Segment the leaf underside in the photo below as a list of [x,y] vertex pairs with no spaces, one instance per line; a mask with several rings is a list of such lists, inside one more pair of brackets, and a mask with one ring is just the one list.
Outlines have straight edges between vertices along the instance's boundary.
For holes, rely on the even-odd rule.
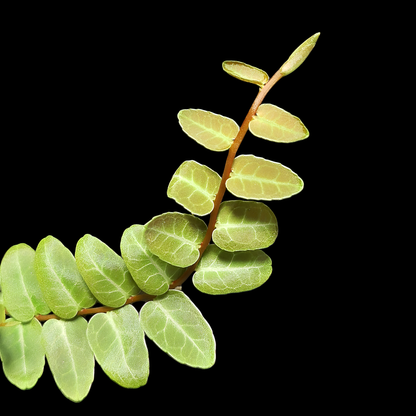
[[237,123],[231,119],[220,115],[203,110],[197,109],[187,109],[179,111],[178,116],[179,122],[184,132],[190,137],[203,146],[213,151],[224,151],[230,148],[239,131],[239,127]]
[[142,307],[140,314],[140,322],[147,336],[154,342],[164,351],[177,361],[183,364],[198,368],[209,368],[213,366],[215,362],[215,340],[211,328],[195,305],[191,301],[183,292],[175,290],[170,290],[165,294],[146,304]]
[[227,190],[235,196],[246,199],[261,200],[281,200],[292,196],[300,192],[303,188],[303,180],[288,168],[279,163],[275,162],[251,155],[239,155],[234,161],[231,174],[226,183]]
[[225,72],[234,77],[240,80],[258,85],[258,86],[262,87],[268,82],[269,78],[266,72],[260,69],[244,63],[239,61],[224,61],[222,66]]

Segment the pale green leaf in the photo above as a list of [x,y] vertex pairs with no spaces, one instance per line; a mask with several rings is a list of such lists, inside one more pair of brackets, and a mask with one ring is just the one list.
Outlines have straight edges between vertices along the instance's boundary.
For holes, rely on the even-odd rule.
[[2,292],[0,290],[0,325],[4,323],[6,319],[5,314],[5,309],[4,305]]
[[215,229],[212,236],[213,241],[220,249],[232,252],[248,250],[254,250],[268,247],[275,242],[278,232],[278,227],[277,220],[272,210],[267,206],[260,202],[235,200],[237,201],[226,201],[221,203]]
[[239,127],[237,123],[231,119],[220,115],[203,110],[197,109],[184,109],[179,112],[178,115],[179,122],[184,132],[190,137],[206,148],[215,151],[224,151],[230,148],[239,131]]
[[229,192],[238,197],[247,199],[262,200],[281,200],[292,196],[300,192],[303,188],[303,180],[288,168],[279,163],[275,162],[251,155],[240,155],[234,161],[230,177],[227,181],[226,186]]
[[288,112],[272,104],[262,104],[259,107],[255,116],[249,125],[250,132],[256,136],[268,140],[281,143],[289,143],[305,139],[309,136],[309,132],[300,119],[294,116]]
[[35,258],[35,250],[25,244],[19,244],[11,247],[4,256],[1,263],[0,276],[0,280],[3,292],[3,302],[5,307],[10,315],[17,320],[23,322],[29,322],[36,314],[47,314],[51,311],[44,299],[39,284],[37,280],[34,266]]
[[232,253],[224,251],[215,245],[209,245],[196,268],[196,272],[193,277],[193,284],[201,292],[214,295],[236,293],[248,291],[255,289],[265,283],[268,279],[272,272],[271,259],[263,251],[259,250]]
[[202,216],[208,214],[213,210],[214,204],[214,200],[220,186],[221,178],[217,173],[206,166],[202,165],[195,161],[186,161],[178,168],[169,184],[167,194],[171,198],[184,207],[193,214]]
[[138,294],[140,290],[135,283],[123,259],[109,247],[99,239],[89,234],[85,234],[78,242],[76,247],[75,256],[77,267],[92,293],[101,304],[108,306],[117,308],[122,306],[130,296]]
[[281,74],[285,76],[291,73],[299,67],[303,63],[310,53],[314,47],[321,33],[317,33],[309,38],[303,43],[292,53],[287,61],[283,65],[280,70]]
[[195,263],[199,257],[199,248],[203,240],[207,230],[207,226],[204,221],[189,214],[184,214],[176,212],[169,212],[155,217],[145,225],[145,236],[146,242],[150,251],[164,261],[178,267],[187,267]]
[[82,316],[71,320],[60,320],[52,319],[45,322],[42,332],[42,344],[45,350],[48,363],[55,381],[57,385],[65,397],[75,402],[80,402],[87,396],[94,378],[94,366],[95,364],[94,355],[88,343],[86,334],[88,323]]
[[128,305],[120,309],[106,313],[100,313],[93,316],[88,323],[87,336],[89,344],[95,355],[97,361],[108,376],[115,382],[125,388],[138,388],[146,384],[149,374],[149,359],[143,331],[140,324],[138,312],[132,305]]
[[37,278],[43,294],[43,296],[53,313],[64,319],[70,319],[74,317],[80,309],[92,307],[96,302],[96,298],[93,296],[78,270],[75,259],[71,252],[57,239],[51,236],[49,236],[41,240],[36,250],[35,261],[35,267]]
[[224,61],[222,65],[225,72],[234,77],[238,79],[246,82],[253,83],[261,87],[262,87],[268,82],[269,78],[266,72],[260,69],[244,63],[237,61]]
[[8,380],[22,390],[31,389],[42,375],[45,362],[45,353],[41,343],[41,337],[42,327],[39,321],[34,319],[27,323],[20,323],[11,318],[5,323],[12,324],[0,328],[0,355],[2,359],[4,372]]
[[184,268],[174,266],[162,260],[150,251],[145,240],[145,226],[141,225],[133,225],[124,231],[121,241],[121,250],[123,258],[134,280],[141,290],[150,295],[160,295],[168,291],[170,284],[175,280],[180,277],[184,270]]
[[180,363],[199,368],[209,368],[213,366],[215,362],[215,340],[211,328],[198,309],[192,302],[182,291],[170,290],[169,292],[146,303],[142,308],[140,312],[140,322],[147,336],[159,346],[164,351]]

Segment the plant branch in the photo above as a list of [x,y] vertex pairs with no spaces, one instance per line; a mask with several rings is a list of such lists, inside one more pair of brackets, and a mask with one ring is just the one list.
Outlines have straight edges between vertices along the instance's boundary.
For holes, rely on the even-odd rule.
[[[199,249],[200,255],[198,261],[186,269],[182,275],[169,286],[170,289],[174,289],[181,285],[191,276],[203,254],[211,241],[221,203],[223,199],[226,189],[226,182],[230,176],[234,160],[237,152],[249,128],[249,124],[255,115],[259,106],[263,101],[265,97],[270,90],[283,76],[279,69],[274,75],[260,90],[248,112],[232,145],[229,150],[221,180],[219,190],[214,201],[214,207],[211,213],[206,234]],[[102,313],[117,309],[112,307],[102,306],[99,307],[83,309],[76,314],[79,316],[92,315],[98,313]],[[131,297],[126,301],[125,305],[141,301],[146,302],[154,299],[155,296],[144,294],[140,294]],[[53,314],[47,315],[37,315],[36,318],[40,321],[45,321],[51,319],[59,319],[59,317]]]

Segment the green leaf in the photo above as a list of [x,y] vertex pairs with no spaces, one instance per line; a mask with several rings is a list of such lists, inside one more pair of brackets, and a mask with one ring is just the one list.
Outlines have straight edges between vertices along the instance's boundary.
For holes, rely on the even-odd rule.
[[226,186],[229,192],[238,197],[247,199],[262,200],[279,200],[287,198],[300,192],[303,188],[303,180],[288,168],[279,163],[275,162],[251,155],[240,155],[234,161],[230,178],[226,181]]
[[5,309],[3,300],[3,296],[1,290],[0,291],[0,325],[4,323],[6,319],[5,314]]
[[215,362],[215,340],[211,328],[198,309],[192,302],[183,292],[175,290],[170,291],[152,301],[147,302],[142,308],[140,314],[140,322],[147,336],[153,341],[165,352],[180,363],[199,368],[209,368],[213,366]]
[[206,166],[202,165],[195,161],[185,161],[177,170],[169,184],[167,194],[171,198],[184,207],[193,214],[202,216],[210,213],[214,207],[214,200],[218,191],[221,182],[221,178],[217,173]]
[[288,75],[298,68],[305,60],[314,47],[321,33],[317,33],[309,38],[303,43],[291,54],[289,58],[281,68],[280,71],[284,76]]
[[256,114],[253,119],[249,124],[249,129],[252,134],[258,137],[275,142],[286,143],[294,142],[305,139],[309,136],[309,132],[300,119],[294,116],[282,109],[272,104],[263,104],[259,106]]
[[187,267],[195,263],[199,257],[199,248],[204,238],[207,228],[205,222],[198,218],[188,214],[184,214],[176,212],[169,212],[155,217],[145,225],[145,236],[146,242],[150,251],[164,261],[178,267]]
[[42,344],[45,350],[48,363],[56,383],[59,388],[65,397],[75,402],[80,402],[87,396],[94,378],[94,355],[88,343],[86,334],[88,323],[83,317],[78,317],[72,320],[59,320],[53,319],[49,320],[43,325],[42,336]]
[[89,234],[85,234],[77,243],[75,255],[76,262],[78,269],[87,285],[98,301],[104,305],[116,308],[122,306],[130,296],[138,294],[140,290],[135,283],[123,259],[109,247],[97,238]]
[[242,62],[236,61],[224,61],[222,65],[225,72],[234,77],[238,79],[246,82],[253,83],[262,87],[268,82],[269,78],[266,72],[262,70]]
[[37,280],[34,266],[35,258],[35,250],[25,244],[19,244],[11,247],[5,254],[1,263],[0,276],[4,299],[3,298],[4,305],[10,315],[18,321],[25,322],[29,322],[36,314],[48,314],[50,310],[43,297],[39,284]]
[[218,151],[224,151],[230,148],[239,131],[239,127],[237,123],[231,119],[220,115],[203,110],[197,109],[187,109],[179,111],[178,116],[179,122],[184,132],[190,137],[209,150]]
[[8,326],[0,328],[0,355],[2,359],[4,372],[8,380],[22,390],[31,389],[42,375],[45,362],[45,353],[41,343],[41,337],[42,327],[39,321],[34,319],[27,323],[20,323],[12,318],[7,320]]
[[278,227],[277,220],[272,210],[267,206],[261,202],[239,201],[225,201],[220,206],[215,229],[212,236],[213,241],[220,249],[232,252],[248,250],[254,250],[268,247],[274,243],[278,234]]
[[141,225],[134,225],[124,231],[121,241],[121,250],[123,258],[134,280],[141,290],[150,295],[160,295],[168,291],[170,284],[175,280],[180,277],[185,268],[180,268],[172,265],[162,260],[150,251],[145,240],[145,226]]
[[37,278],[45,300],[53,313],[64,319],[70,319],[74,317],[80,309],[92,307],[97,299],[93,296],[78,270],[75,259],[71,252],[57,239],[51,236],[49,236],[41,240],[36,250],[35,261],[35,267]]
[[243,292],[252,290],[260,286],[267,281],[272,272],[271,259],[263,251],[259,250],[232,253],[224,251],[214,245],[209,245],[196,268],[196,272],[193,277],[193,284],[201,292],[214,295],[226,294]]
[[146,384],[149,374],[149,359],[143,331],[141,327],[138,313],[132,305],[127,305],[120,309],[106,313],[100,313],[93,316],[90,320],[88,325],[87,334],[88,341],[91,348],[95,355],[97,361],[108,376],[115,382],[125,388],[138,388]]

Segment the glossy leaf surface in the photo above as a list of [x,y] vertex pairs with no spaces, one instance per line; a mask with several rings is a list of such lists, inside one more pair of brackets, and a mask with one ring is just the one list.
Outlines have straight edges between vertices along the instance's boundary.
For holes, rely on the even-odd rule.
[[220,115],[203,110],[197,109],[187,109],[179,111],[178,116],[179,122],[184,132],[190,137],[206,148],[215,151],[224,151],[230,148],[239,131],[239,127],[237,123],[231,119]]
[[267,281],[272,272],[271,259],[263,251],[259,250],[232,253],[224,251],[215,245],[209,245],[196,268],[196,272],[193,277],[193,283],[196,288],[204,293],[215,295],[235,293],[243,292],[252,290],[260,286]]
[[225,72],[234,77],[238,79],[246,82],[253,83],[261,87],[262,87],[268,82],[269,78],[266,72],[260,69],[244,63],[237,61],[224,61],[222,66]]
[[108,376],[119,385],[126,388],[138,388],[146,384],[149,374],[149,362],[148,351],[145,343],[144,334],[139,321],[139,315],[135,308],[131,305],[127,305],[122,308],[111,312],[95,314],[89,321],[87,332],[88,341],[91,348],[95,355],[97,361]]
[[59,388],[65,397],[75,402],[80,402],[87,396],[94,378],[94,366],[95,364],[94,355],[88,343],[86,334],[88,322],[81,316],[71,320],[60,320],[52,319],[45,322],[42,332],[42,344],[45,350],[48,363],[56,383]]
[[45,353],[41,343],[41,337],[42,327],[39,321],[34,319],[27,323],[19,323],[10,317],[7,322],[16,324],[0,328],[0,356],[2,359],[4,372],[8,380],[22,390],[31,389],[42,375],[45,362]]
[[279,163],[275,162],[251,155],[240,155],[234,161],[230,178],[226,181],[226,186],[229,192],[238,197],[247,199],[262,200],[280,200],[294,195],[300,192],[303,188],[303,180],[288,168]]
[[64,319],[70,319],[74,317],[80,309],[92,307],[96,303],[96,299],[92,294],[78,270],[75,259],[71,252],[57,239],[51,236],[42,239],[36,250],[35,261],[35,267],[37,278],[45,300],[53,313]]
[[123,259],[102,241],[91,235],[87,234],[79,240],[76,247],[75,257],[77,266],[84,280],[87,284],[93,295],[104,305],[117,308],[122,306],[130,296],[140,293],[140,290],[135,283]]
[[178,168],[169,184],[167,194],[171,198],[184,207],[193,214],[202,216],[208,214],[213,210],[214,204],[214,200],[220,186],[221,178],[217,173],[208,167],[192,160],[186,161]]
[[184,269],[179,267],[174,266],[162,260],[149,250],[145,237],[145,225],[133,225],[124,231],[121,241],[121,250],[123,258],[138,287],[146,293],[152,295],[160,295],[168,291],[169,285],[181,275]]
[[215,340],[211,328],[198,309],[192,302],[183,292],[175,290],[170,291],[152,301],[146,303],[142,308],[140,314],[140,322],[147,336],[159,346],[164,351],[180,363],[199,368],[209,368],[213,366],[215,362]]
[[278,227],[277,220],[272,210],[267,206],[261,202],[247,201],[225,201],[220,206],[219,212],[215,229],[212,236],[213,241],[220,249],[232,252],[237,251],[254,250],[268,247],[274,243],[278,234]]
[[145,236],[146,242],[150,251],[164,261],[178,267],[187,267],[195,263],[199,257],[199,248],[207,230],[207,226],[204,221],[191,215],[174,212],[170,212],[155,217],[145,225]]
[[281,68],[280,72],[285,76],[291,73],[299,67],[303,63],[310,53],[314,47],[321,33],[317,33],[309,38],[303,43],[291,54],[289,58]]
[[289,143],[305,139],[309,136],[309,132],[299,118],[292,115],[286,111],[272,104],[262,104],[259,107],[255,116],[249,125],[249,129],[252,134],[258,137],[275,142],[285,143]]
[[50,309],[45,301],[37,279],[34,266],[35,258],[35,250],[25,244],[19,244],[10,248],[5,254],[1,263],[0,274],[0,281],[3,292],[3,302],[10,315],[18,321],[25,322],[29,322],[36,314],[48,314]]

